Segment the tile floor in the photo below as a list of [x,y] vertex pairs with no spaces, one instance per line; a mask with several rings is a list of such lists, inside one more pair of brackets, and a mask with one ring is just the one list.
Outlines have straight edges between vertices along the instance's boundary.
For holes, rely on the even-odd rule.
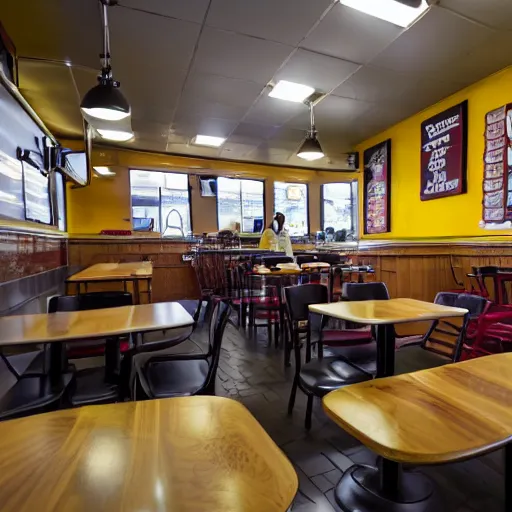
[[[294,464],[300,481],[300,488],[292,508],[293,512],[331,512],[341,510],[334,501],[333,489],[343,473],[354,463],[375,463],[376,456],[330,421],[323,412],[319,401],[315,405],[313,427],[308,433],[304,428],[305,400],[299,390],[293,416],[288,418],[286,410],[294,368],[284,369],[282,349],[267,346],[264,329],[260,330],[258,341],[249,339],[229,323],[225,333],[218,375],[217,394],[242,401]],[[446,504],[446,512],[500,512],[504,510],[503,495],[503,452],[499,451],[483,457],[462,463],[421,469],[434,480]]]

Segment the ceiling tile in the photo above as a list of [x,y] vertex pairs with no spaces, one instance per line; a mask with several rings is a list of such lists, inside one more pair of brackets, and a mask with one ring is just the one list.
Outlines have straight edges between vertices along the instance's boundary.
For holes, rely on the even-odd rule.
[[198,23],[202,23],[208,8],[209,0],[122,0],[119,3],[120,6],[130,8],[137,9],[161,15]]
[[464,19],[446,10],[433,6],[422,18],[390,45],[377,57],[372,61],[372,65],[403,72],[418,73],[432,76],[433,73],[442,78],[445,71],[449,71],[449,63],[454,59],[463,55],[484,42],[493,35],[493,31],[482,26]]
[[228,32],[206,27],[201,36],[194,63],[194,71],[213,74],[250,81],[265,85],[269,82],[283,62],[293,50],[291,47],[282,44]]
[[230,137],[230,141],[235,141],[235,138],[240,137],[246,140],[262,140],[260,139],[266,140],[272,137],[279,127],[266,125],[247,123],[244,122],[239,124]]
[[32,107],[44,121],[47,126],[55,135],[73,137],[83,137],[83,120],[79,108],[79,99],[72,78],[70,68],[63,65],[33,61],[19,60],[20,91]]
[[130,67],[133,77],[149,69],[154,73],[144,75],[149,82],[162,73],[166,73],[177,68],[188,69],[200,31],[200,25],[185,21],[173,19],[124,8],[115,8],[109,18],[111,38],[112,66],[115,72],[119,65]]
[[320,18],[327,8],[332,4],[334,0],[295,0],[291,1],[273,0],[213,0],[206,24],[210,26],[296,46]]
[[263,124],[268,125],[279,126],[285,123],[289,120],[303,111],[307,111],[307,107],[303,104],[280,100],[265,95],[260,98],[250,110],[244,119],[244,122]]
[[183,99],[188,101],[192,101],[198,98],[214,103],[220,103],[236,107],[243,107],[247,109],[257,100],[264,86],[254,82],[215,75],[194,72],[190,74],[187,79]]
[[512,32],[498,32],[482,44],[473,49],[462,57],[454,59],[446,66],[443,78],[459,82],[463,85],[467,85],[472,84],[512,64]]
[[2,2],[1,13],[1,20],[7,32],[14,42],[19,56],[28,56],[46,59],[53,59],[61,61],[70,61],[74,64],[89,66],[99,66],[99,55],[101,51],[102,42],[100,12],[96,1],[71,0],[50,0],[46,1],[34,0],[24,0],[23,2],[15,1]]
[[237,125],[238,122],[219,118],[208,118],[200,116],[189,115],[175,119],[172,127],[174,133],[192,138],[199,134],[227,138]]
[[241,144],[226,142],[222,147],[220,154],[220,158],[242,159],[246,157],[250,153],[255,150],[255,146],[246,144]]
[[144,134],[143,134],[134,131],[135,137],[132,142],[126,143],[126,147],[130,149],[136,149],[148,151],[162,152],[166,152],[167,144],[166,139],[157,139],[152,137],[148,137]]
[[321,92],[329,92],[340,84],[356,71],[359,67],[359,65],[339,59],[302,49],[299,49],[278,72],[274,78],[274,82],[281,80],[285,80],[308,85]]
[[156,123],[143,120],[139,119],[132,119],[132,127],[135,132],[148,139],[163,140],[166,142],[168,141],[170,130],[170,126],[167,124]]
[[236,121],[240,121],[247,112],[247,108],[206,101],[201,98],[188,98],[185,100],[181,100],[175,115],[177,119],[187,116],[191,114],[193,115],[224,119]]
[[417,79],[415,75],[401,73],[383,68],[376,68],[369,66],[365,66],[360,69],[333,91],[333,95],[369,102],[378,102],[401,98],[405,90],[410,83],[416,83]]
[[370,16],[348,7],[337,4],[325,17],[306,39],[302,42],[300,46],[307,49],[357,63],[363,64],[368,62],[378,54],[400,34],[402,30],[394,25]]
[[486,24],[492,27],[500,28],[506,30],[510,30],[512,17],[512,2],[508,0],[441,0],[440,6],[450,9],[463,15]]

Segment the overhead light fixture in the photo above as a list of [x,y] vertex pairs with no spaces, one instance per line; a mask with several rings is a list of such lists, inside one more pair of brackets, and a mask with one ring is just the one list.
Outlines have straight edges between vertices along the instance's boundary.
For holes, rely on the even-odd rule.
[[107,177],[110,176],[115,176],[116,174],[115,172],[111,171],[109,167],[103,166],[94,166],[93,168],[94,170],[98,175]]
[[193,142],[193,144],[213,147],[219,147],[225,142],[226,138],[204,135],[200,135],[198,134],[195,138]]
[[339,0],[342,4],[401,27],[407,27],[413,23],[416,19],[428,9],[428,5],[426,0]]
[[314,161],[322,158],[325,156],[321,146],[317,138],[317,131],[315,125],[314,114],[314,110],[313,103],[309,101],[310,115],[310,129],[307,134],[306,139],[297,153],[297,156],[305,160]]
[[270,97],[293,102],[302,103],[315,92],[314,88],[309,86],[287,81],[281,79],[272,89],[269,95]]
[[130,140],[134,137],[134,133],[131,131],[120,130],[102,129],[97,129],[97,131],[102,138],[109,140],[123,142]]
[[119,89],[120,83],[114,80],[112,74],[110,48],[110,42],[107,7],[118,3],[114,0],[99,0],[102,7],[103,17],[103,27],[104,39],[103,52],[100,56],[102,60],[102,67],[100,76],[98,78],[98,85],[89,90],[83,98],[80,106],[83,113],[93,118],[110,121],[119,121],[131,115],[131,109],[130,105]]

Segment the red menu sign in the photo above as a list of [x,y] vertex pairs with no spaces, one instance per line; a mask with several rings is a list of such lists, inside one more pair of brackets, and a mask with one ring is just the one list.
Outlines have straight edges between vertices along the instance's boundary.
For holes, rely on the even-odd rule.
[[421,201],[461,194],[467,192],[466,177],[467,155],[467,100],[423,122],[421,126]]
[[364,203],[365,207],[364,230],[364,234],[372,234],[385,233],[390,231],[390,212],[391,198],[390,194],[391,172],[391,139],[388,140],[364,151]]

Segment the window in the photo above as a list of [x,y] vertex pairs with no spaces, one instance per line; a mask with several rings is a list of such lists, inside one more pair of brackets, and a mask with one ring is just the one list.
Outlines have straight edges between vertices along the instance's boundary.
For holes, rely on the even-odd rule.
[[343,183],[330,183],[322,186],[322,228],[324,231],[328,228],[333,228],[335,232],[344,229],[349,233],[357,235],[357,182],[347,182]]
[[192,233],[191,220],[188,175],[175,173],[135,170],[130,170],[130,178],[133,222],[134,230],[141,229],[147,229],[151,220],[154,226],[154,231],[159,232],[164,236],[186,236]]
[[219,177],[217,180],[217,198],[218,224],[219,230],[232,229],[238,224],[242,233],[261,233],[264,223],[264,182],[260,181],[244,179],[235,179]]
[[274,211],[283,213],[286,218],[285,226],[291,236],[300,236],[307,235],[309,231],[308,206],[308,188],[306,184],[289,183],[281,182],[275,182],[274,187]]

